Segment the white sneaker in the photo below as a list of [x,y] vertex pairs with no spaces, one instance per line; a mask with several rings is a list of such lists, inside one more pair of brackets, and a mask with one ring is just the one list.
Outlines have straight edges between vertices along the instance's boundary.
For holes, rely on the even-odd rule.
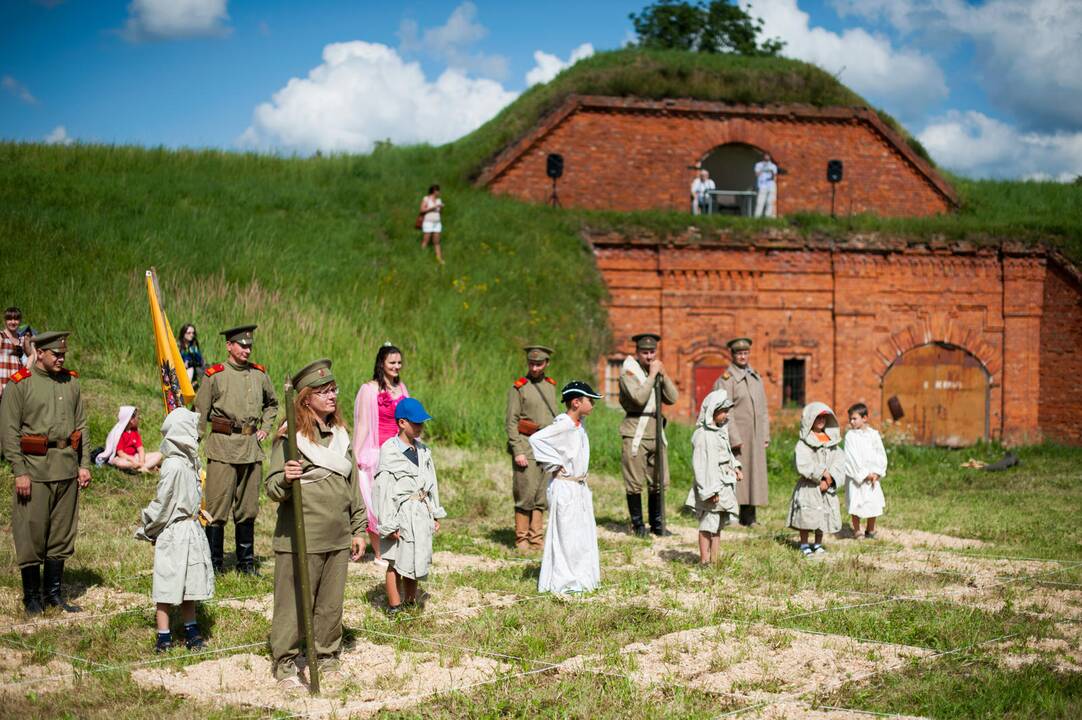
[[815,554],[825,554],[827,551],[823,545],[820,545],[813,547],[812,552]]

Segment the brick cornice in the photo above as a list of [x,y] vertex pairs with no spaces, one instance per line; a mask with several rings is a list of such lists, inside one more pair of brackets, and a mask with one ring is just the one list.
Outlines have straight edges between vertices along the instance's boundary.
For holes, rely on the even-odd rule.
[[934,190],[948,201],[952,207],[958,207],[959,200],[956,192],[935,169],[909,146],[901,135],[884,123],[874,111],[863,107],[819,107],[801,104],[747,105],[685,99],[648,100],[644,99],[572,94],[555,110],[544,117],[520,139],[509,146],[484,168],[476,182],[476,186],[487,186],[501,176],[516,161],[572,114],[579,111],[614,112],[654,115],[687,115],[817,122],[844,123],[860,122],[869,126],[896,153],[914,168]]

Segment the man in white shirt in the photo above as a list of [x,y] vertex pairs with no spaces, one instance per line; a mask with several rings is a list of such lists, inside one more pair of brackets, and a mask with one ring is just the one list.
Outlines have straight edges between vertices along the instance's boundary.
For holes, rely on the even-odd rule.
[[773,162],[769,153],[764,153],[763,160],[755,164],[754,169],[757,180],[757,192],[755,216],[760,217],[776,217],[776,177],[778,173],[778,168]]
[[691,202],[693,215],[698,215],[704,213],[709,214],[712,198],[708,192],[716,189],[715,183],[709,176],[709,172],[705,169],[701,169],[698,176],[693,181],[691,185]]

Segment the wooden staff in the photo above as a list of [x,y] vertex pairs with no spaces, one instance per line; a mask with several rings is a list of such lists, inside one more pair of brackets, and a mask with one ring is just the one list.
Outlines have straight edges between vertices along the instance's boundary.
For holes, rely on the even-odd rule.
[[[292,493],[294,528],[292,543],[296,578],[300,587],[295,589],[301,596],[300,607],[305,639],[305,645],[310,679],[309,688],[312,695],[320,693],[318,662],[314,637],[314,623],[305,531],[302,496],[302,482],[298,480],[292,483]],[[285,387],[285,397],[287,428],[285,440],[285,458],[286,462],[298,460],[298,453],[295,439],[296,425],[294,398],[294,389],[291,382],[287,380]]]
[[663,378],[659,373],[655,380],[654,392],[655,408],[655,481],[659,497],[660,523],[659,533],[664,536],[666,527],[665,512],[665,491],[663,483],[664,475],[664,466],[666,459],[662,407],[662,388]]

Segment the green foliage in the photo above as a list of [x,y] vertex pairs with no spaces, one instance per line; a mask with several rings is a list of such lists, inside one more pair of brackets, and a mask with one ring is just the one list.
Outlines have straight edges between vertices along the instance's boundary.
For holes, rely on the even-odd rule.
[[684,0],[658,0],[638,14],[633,13],[629,15],[636,32],[640,46],[649,48],[694,51],[709,53],[733,53],[752,56],[777,56],[785,43],[776,38],[758,42],[763,26],[762,18],[754,18],[742,8],[726,0],[713,0],[708,4],[700,2],[693,4]]

